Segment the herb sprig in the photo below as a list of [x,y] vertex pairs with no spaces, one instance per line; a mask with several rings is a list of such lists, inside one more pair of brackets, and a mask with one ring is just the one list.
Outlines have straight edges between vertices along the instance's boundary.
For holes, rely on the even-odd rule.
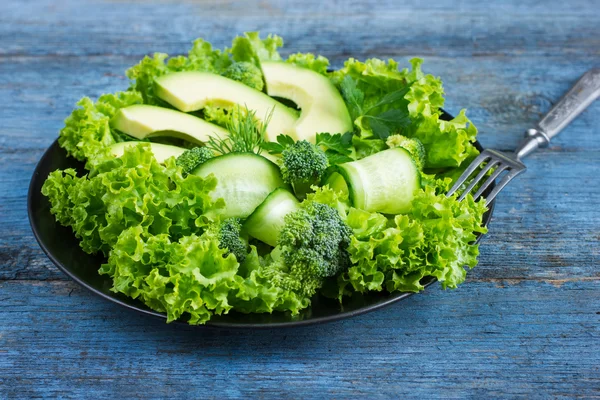
[[215,152],[221,154],[236,152],[253,152],[257,154],[261,153],[267,127],[272,117],[274,109],[270,110],[261,123],[256,117],[256,112],[247,108],[243,109],[238,106],[232,110],[232,114],[230,119],[227,123],[226,128],[229,132],[229,136],[223,137],[216,135],[210,137],[206,144],[206,146]]

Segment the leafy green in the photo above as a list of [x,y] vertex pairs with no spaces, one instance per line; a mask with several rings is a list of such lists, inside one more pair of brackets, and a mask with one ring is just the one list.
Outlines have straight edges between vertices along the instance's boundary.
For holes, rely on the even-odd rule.
[[296,53],[290,55],[286,60],[286,62],[305,68],[310,69],[314,71],[323,75],[328,76],[327,72],[329,65],[329,60],[321,55],[317,56],[313,54],[309,53]]
[[111,290],[142,301],[151,308],[167,314],[167,322],[173,321],[185,314],[189,317],[189,324],[205,323],[215,314],[227,313],[232,307],[228,301],[228,294],[236,288],[236,275],[239,265],[233,255],[226,256],[227,250],[219,248],[219,239],[209,231],[199,236],[192,234],[176,240],[164,233],[150,234],[139,225],[125,229],[118,237],[107,263],[102,265],[99,272],[112,278],[113,285]]
[[51,210],[61,224],[72,228],[83,250],[88,253],[101,251],[107,256],[115,244],[120,233],[129,227],[140,226],[150,235],[167,234],[174,240],[193,233],[200,233],[211,221],[211,209],[224,206],[222,200],[213,202],[208,194],[216,187],[216,179],[212,176],[204,179],[194,175],[182,176],[180,168],[176,166],[174,158],[167,159],[164,165],[158,164],[147,145],[141,144],[126,148],[123,156],[106,160],[97,166],[97,173],[92,177],[87,176],[77,177],[74,169],[58,170],[51,173],[42,188],[42,193],[50,200]]
[[135,91],[126,91],[113,94],[104,94],[95,102],[86,97],[77,102],[77,107],[65,121],[65,127],[61,130],[58,141],[61,147],[65,149],[69,155],[81,161],[88,161],[88,168],[108,157],[110,158],[109,146],[118,142],[129,140],[127,136],[118,134],[110,128],[109,121],[119,109],[125,107],[142,102],[142,97],[140,93]]
[[443,101],[443,88],[440,80],[421,71],[422,59],[411,59],[412,70],[405,69],[399,70],[397,62],[390,60],[386,62],[376,59],[369,59],[363,63],[350,58],[341,69],[332,73],[331,78],[340,88],[357,129],[353,142],[358,157],[364,157],[385,148],[384,140],[391,134],[398,134],[419,139],[425,147],[427,153],[426,168],[455,167],[461,164],[474,150],[473,144],[477,131],[471,121],[467,119],[463,110],[454,120],[449,122],[441,120]]
[[335,165],[355,160],[356,158],[355,151],[352,145],[352,139],[353,135],[352,132],[348,132],[343,134],[338,133],[333,135],[329,133],[317,133],[316,138],[316,144],[324,149],[330,165]]
[[260,67],[260,61],[278,61],[282,59],[278,52],[278,48],[283,46],[283,39],[276,35],[269,34],[266,39],[261,39],[259,32],[246,32],[243,36],[239,36],[234,39],[232,45],[231,53],[234,61],[241,62],[251,62]]
[[458,202],[455,197],[447,197],[443,194],[436,194],[434,187],[427,187],[416,195],[411,212],[406,215],[398,215],[389,220],[381,214],[367,212],[351,208],[345,221],[353,230],[354,234],[349,249],[352,264],[347,273],[339,275],[340,295],[355,291],[363,292],[371,290],[406,291],[418,291],[422,289],[420,280],[427,276],[432,276],[441,281],[443,287],[454,288],[464,281],[466,275],[465,266],[472,268],[477,264],[478,246],[471,244],[476,238],[478,233],[485,233],[486,229],[481,227],[482,217],[486,209],[483,201],[475,202],[470,195],[463,202]]

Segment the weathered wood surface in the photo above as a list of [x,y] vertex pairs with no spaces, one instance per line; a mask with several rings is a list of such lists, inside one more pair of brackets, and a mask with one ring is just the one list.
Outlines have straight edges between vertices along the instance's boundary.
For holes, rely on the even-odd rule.
[[312,51],[324,54],[338,67],[349,56],[407,59],[422,55],[427,71],[443,77],[447,94],[447,109],[454,113],[465,106],[480,130],[483,145],[510,150],[524,131],[587,69],[600,66],[600,13],[597,1],[500,2],[444,1],[424,7],[417,1],[282,2],[205,1],[171,2],[8,0],[0,3],[0,330],[0,398],[27,397],[271,397],[444,397],[600,397],[600,191],[600,101],[593,105],[550,146],[527,159],[528,171],[500,195],[489,235],[482,244],[480,265],[469,274],[468,282],[456,291],[430,290],[387,309],[360,317],[319,327],[250,333],[194,329],[139,316],[94,297],[66,278],[45,257],[33,239],[27,220],[25,199],[31,171],[44,150],[52,141],[78,98],[126,88],[125,68],[153,50],[176,54],[185,52],[193,38],[201,36],[222,47],[243,30],[273,31],[285,37],[288,51]]

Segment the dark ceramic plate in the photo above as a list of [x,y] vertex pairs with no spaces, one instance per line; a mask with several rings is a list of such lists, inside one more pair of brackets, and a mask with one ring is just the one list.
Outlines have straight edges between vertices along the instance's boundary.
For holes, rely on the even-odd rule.
[[[41,193],[41,188],[49,173],[58,169],[74,168],[79,171],[83,171],[83,164],[68,156],[56,140],[44,154],[36,167],[30,184],[28,196],[28,214],[33,232],[42,249],[55,265],[78,283],[101,297],[142,313],[166,319],[165,314],[151,310],[141,302],[110,291],[112,280],[105,276],[100,276],[97,272],[101,264],[105,262],[105,257],[89,255],[82,251],[71,229],[59,225],[51,214],[49,201]],[[228,315],[215,316],[205,325],[226,328],[265,328],[288,327],[314,324],[342,319],[372,311],[409,297],[412,293],[375,293],[359,294],[345,300],[341,306],[337,301],[318,296],[313,299],[312,306],[295,316],[279,312],[271,314],[246,314],[231,311]],[[493,201],[482,223],[487,226],[490,221],[494,205]],[[427,278],[422,281],[424,286],[428,286],[435,282],[435,278]],[[445,119],[449,119],[450,115],[444,114]],[[482,150],[480,144],[476,143],[477,147]]]

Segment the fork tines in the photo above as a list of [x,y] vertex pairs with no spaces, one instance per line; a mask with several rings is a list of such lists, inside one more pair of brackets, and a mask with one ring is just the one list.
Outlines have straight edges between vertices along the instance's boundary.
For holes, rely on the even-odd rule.
[[[524,164],[511,155],[506,154],[499,151],[486,149],[471,163],[455,183],[446,196],[451,196],[461,190],[458,200],[461,201],[478,186],[477,190],[473,196],[476,201],[493,184],[500,175],[504,174],[503,178],[497,183],[490,193],[485,196],[487,206],[505,186],[516,176],[525,171],[526,168]],[[476,176],[469,181],[467,186],[463,190],[462,189],[469,179],[477,170],[479,171]],[[481,184],[481,182],[487,175],[487,179]]]

